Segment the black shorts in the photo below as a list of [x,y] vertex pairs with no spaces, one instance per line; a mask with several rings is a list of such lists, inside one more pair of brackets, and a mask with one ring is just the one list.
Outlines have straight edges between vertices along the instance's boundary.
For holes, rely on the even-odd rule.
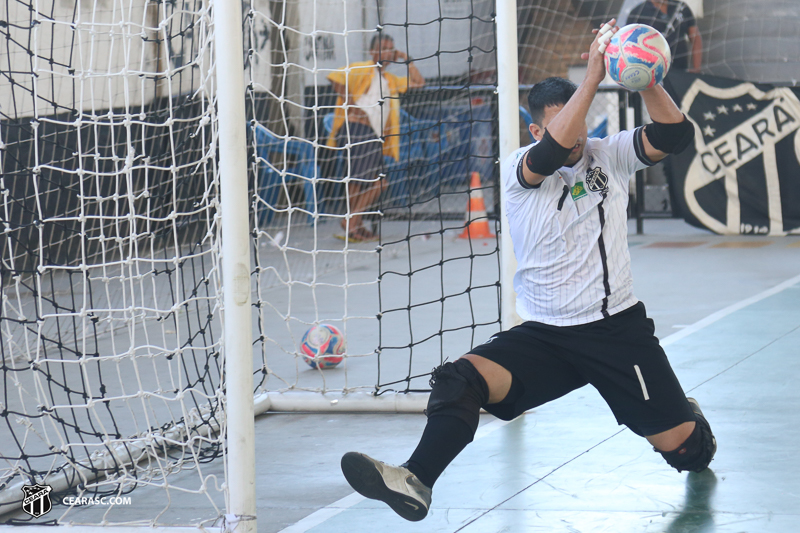
[[638,435],[654,435],[696,418],[654,332],[654,322],[647,317],[644,305],[640,302],[630,308],[597,322],[574,326],[558,327],[535,322],[527,322],[494,336],[486,343],[476,347],[470,352],[500,364],[519,380],[525,390],[514,400],[484,406],[485,410],[501,419],[511,420],[525,411],[560,397],[587,384],[593,385],[607,402],[619,424],[625,424]]
[[376,180],[383,167],[383,145],[371,127],[362,123],[349,122],[341,127],[338,133],[338,142],[340,147],[351,145],[349,151],[344,152],[343,172],[353,180]]

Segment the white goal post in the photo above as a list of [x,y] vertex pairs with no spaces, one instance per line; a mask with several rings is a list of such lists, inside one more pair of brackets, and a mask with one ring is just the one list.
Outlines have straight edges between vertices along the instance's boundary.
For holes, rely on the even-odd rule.
[[252,325],[250,276],[251,260],[249,236],[248,184],[247,186],[244,80],[240,67],[243,56],[243,44],[241,0],[214,0],[213,6],[219,122],[219,170],[222,235],[223,306],[226,416],[227,428],[226,440],[227,456],[226,529],[243,533],[257,532],[255,477],[255,438],[252,384]]
[[[496,8],[497,68],[499,161],[501,162],[519,148],[520,144],[519,128],[512,127],[519,122],[520,100],[519,96],[517,18],[517,2],[498,0]],[[514,290],[513,279],[517,264],[515,259],[503,197],[503,189],[501,186],[501,226],[502,230],[501,259],[501,279],[502,323],[506,329],[522,322],[516,311],[516,295]]]

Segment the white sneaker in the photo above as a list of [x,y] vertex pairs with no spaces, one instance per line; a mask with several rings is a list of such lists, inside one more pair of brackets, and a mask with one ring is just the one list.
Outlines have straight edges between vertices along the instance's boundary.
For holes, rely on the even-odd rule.
[[349,484],[359,493],[368,498],[382,501],[389,505],[397,514],[409,521],[420,521],[427,515],[430,506],[432,490],[426,486],[412,473],[407,468],[400,466],[394,466],[375,460],[364,454],[355,452],[348,452],[341,458],[341,465],[342,471]]

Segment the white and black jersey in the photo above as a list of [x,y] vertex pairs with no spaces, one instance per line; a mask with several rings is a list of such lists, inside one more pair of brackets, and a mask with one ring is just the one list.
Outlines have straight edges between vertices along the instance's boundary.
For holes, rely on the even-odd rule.
[[521,148],[503,162],[502,175],[508,219],[518,267],[514,280],[518,313],[526,322],[495,334],[488,342],[474,347],[469,352],[502,366],[520,385],[501,402],[483,406],[488,412],[504,420],[512,420],[522,413],[591,383],[610,406],[618,422],[641,436],[657,435],[688,422],[698,420],[656,337],[654,322],[647,317],[645,306],[633,296],[629,253],[627,246],[627,209],[630,178],[636,171],[652,164],[644,152],[642,128],[603,139],[587,139],[582,159],[572,167],[562,167],[533,188],[522,179],[523,160],[530,147]]
[[627,210],[630,180],[635,172],[653,164],[645,155],[641,128],[631,131],[624,131],[604,139],[587,139],[582,159],[572,167],[562,167],[534,188],[526,183],[521,174],[525,155],[532,145],[519,149],[506,159],[501,168],[508,219],[518,267],[513,280],[517,296],[516,311],[522,319],[557,326],[568,326],[590,323],[615,314],[636,304],[638,300],[633,294],[629,252],[627,242]]

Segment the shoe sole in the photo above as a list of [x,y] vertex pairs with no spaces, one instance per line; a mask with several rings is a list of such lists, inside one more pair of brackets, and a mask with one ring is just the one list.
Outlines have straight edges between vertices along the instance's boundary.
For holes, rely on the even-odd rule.
[[341,468],[346,479],[353,489],[366,498],[382,501],[388,505],[401,517],[410,521],[421,521],[427,514],[428,510],[417,500],[407,495],[393,491],[387,487],[380,472],[376,467],[374,463],[358,452],[348,452],[341,458]]

